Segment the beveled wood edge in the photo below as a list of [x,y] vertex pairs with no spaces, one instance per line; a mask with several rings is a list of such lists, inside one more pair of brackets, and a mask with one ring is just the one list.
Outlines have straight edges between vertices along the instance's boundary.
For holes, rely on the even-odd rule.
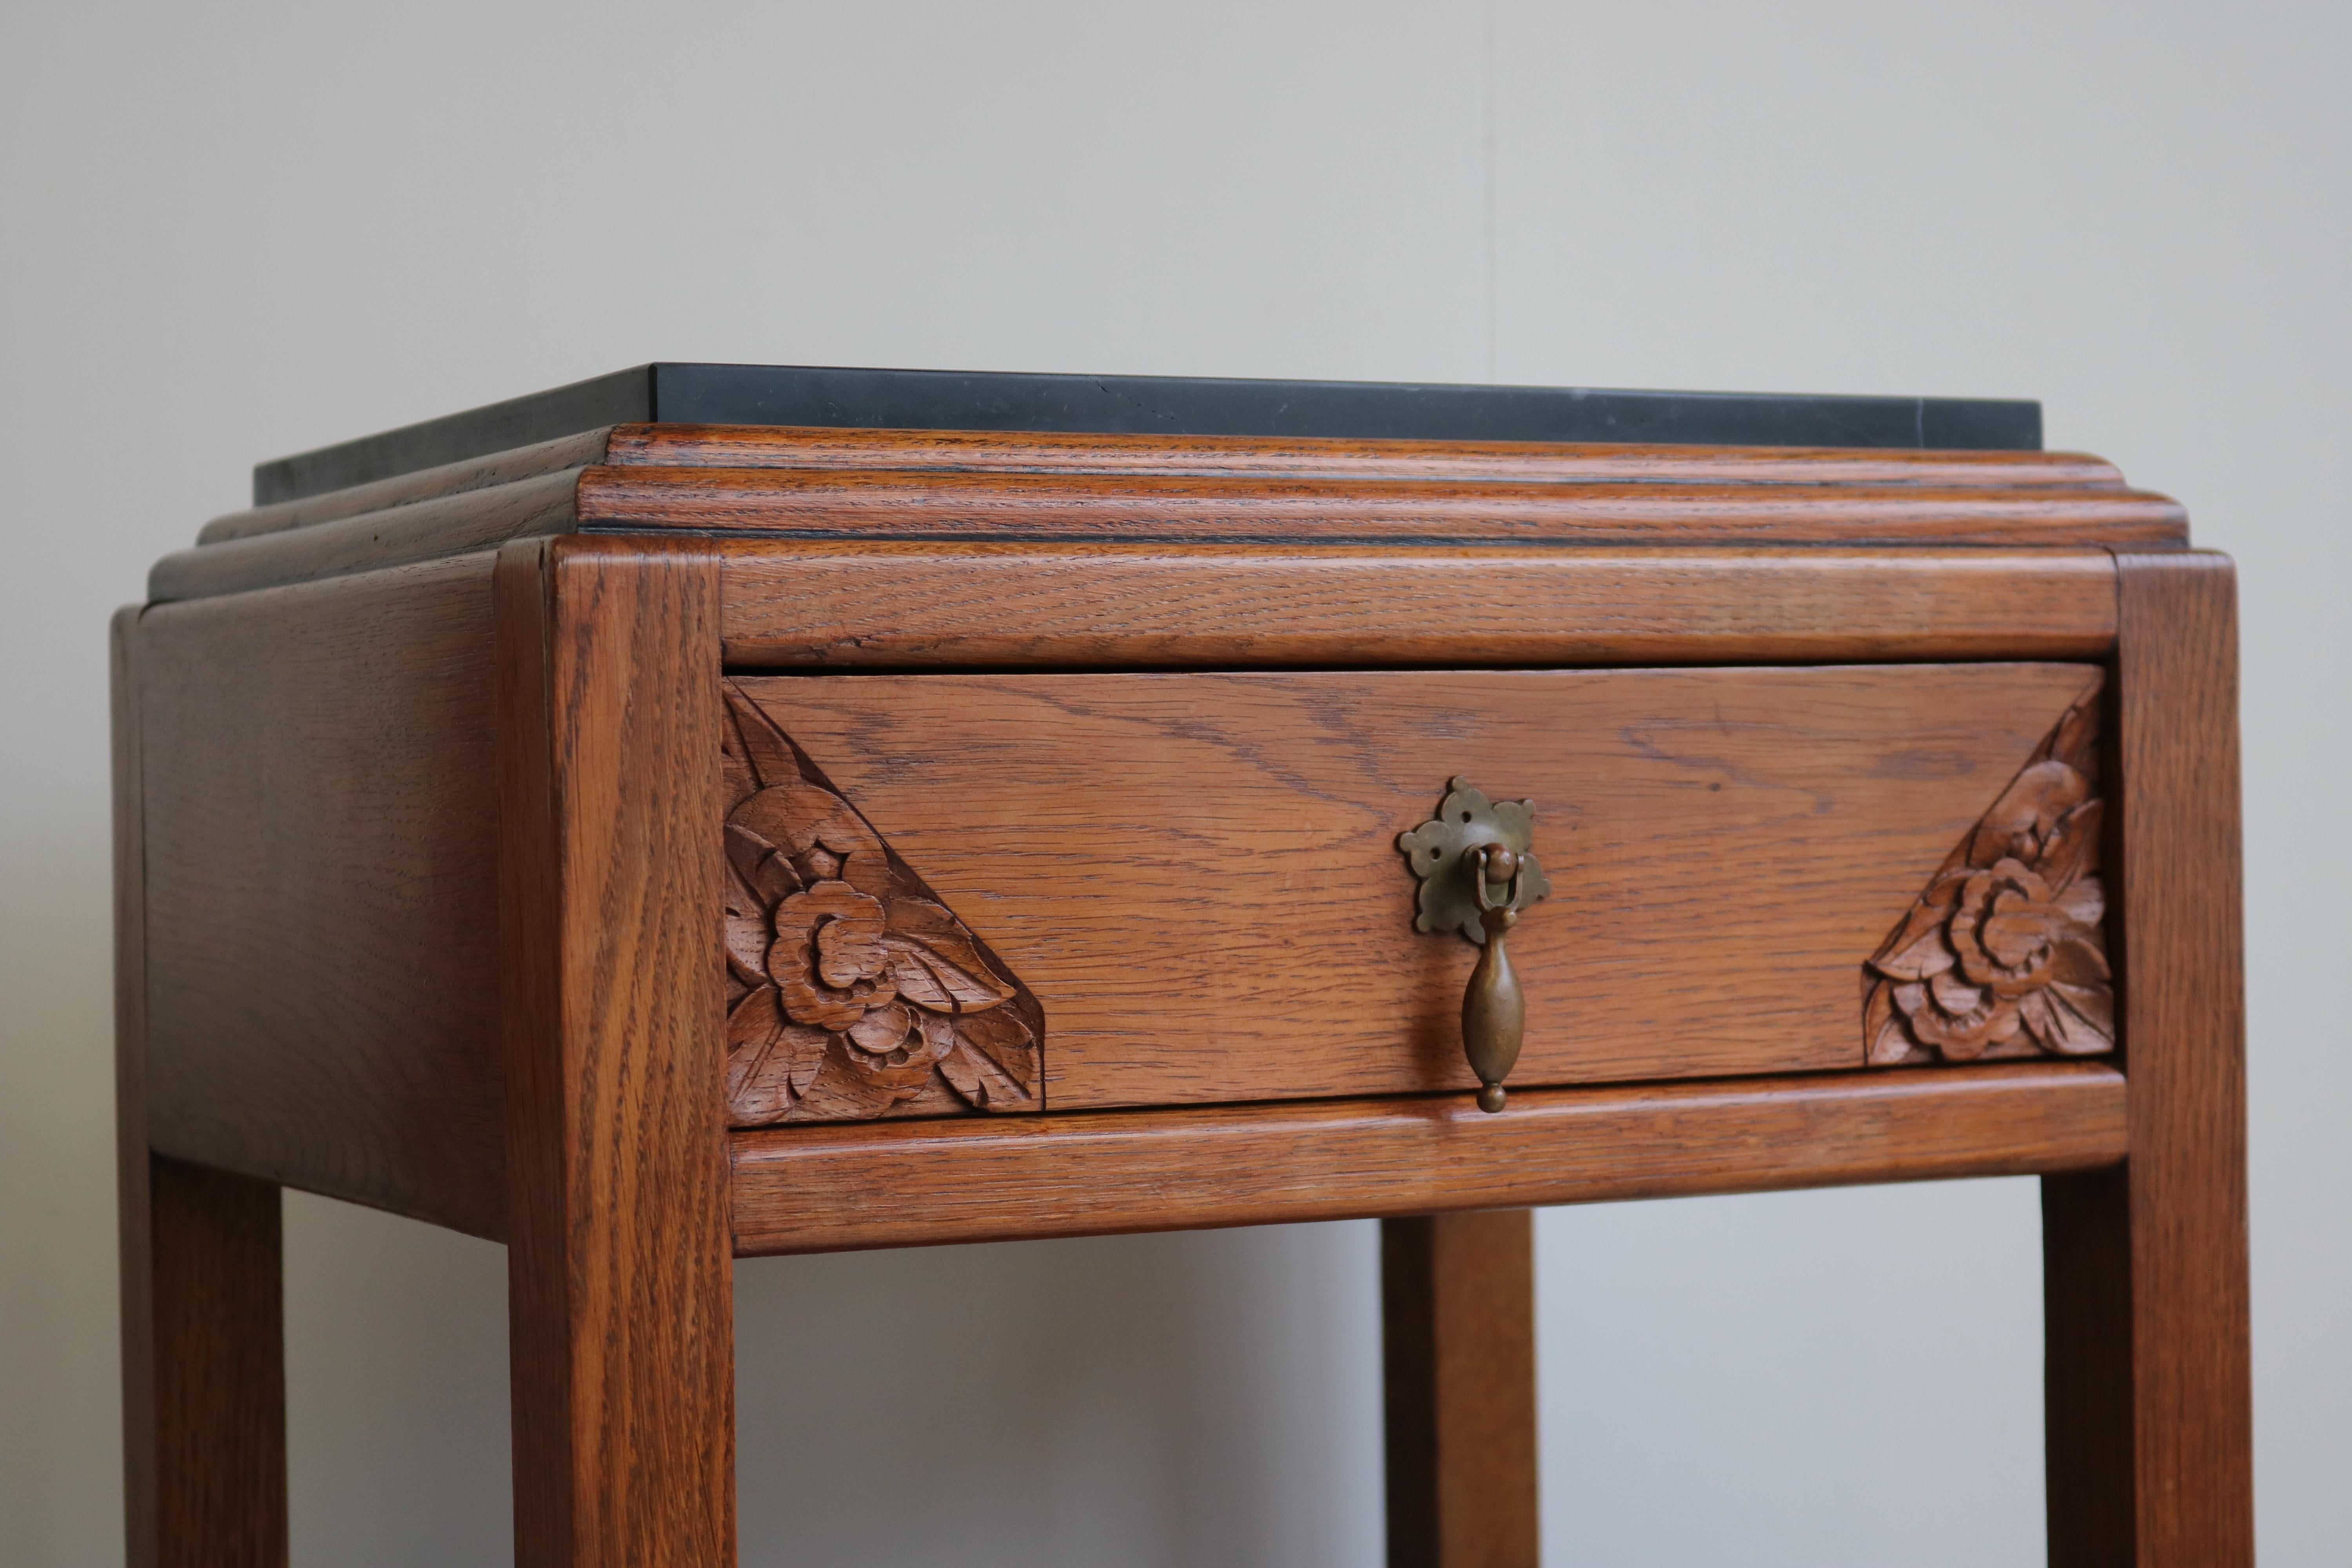
[[113,912],[113,1003],[121,1376],[126,1564],[150,1568],[158,1562],[155,1377],[151,1165],[145,1100],[146,1019],[143,795],[141,709],[137,689],[137,642],[142,606],[125,605],[111,616],[109,637]]
[[576,499],[581,468],[572,468],[344,518],[193,547],[165,556],[150,571],[150,603],[183,601],[344,575],[487,550],[514,539],[570,532],[577,526]]
[[1465,542],[1485,543],[2102,546],[2167,549],[2186,543],[2186,514],[2175,500],[2151,492],[2095,487],[2075,489],[1752,484],[1689,481],[1542,483],[1199,475],[655,468],[604,466],[582,471],[578,504],[582,527],[601,531],[660,530],[776,537],[1210,542],[1282,544],[1327,540],[1375,543]]
[[268,534],[496,487],[518,480],[605,462],[610,426],[398,475],[299,500],[253,507],[213,519],[198,532],[199,546]]
[[164,557],[150,574],[151,601],[186,599],[345,574],[566,531],[713,534],[769,540],[1238,542],[1284,548],[1328,542],[1389,548],[1420,543],[1626,545],[2185,548],[2186,513],[2169,498],[2126,488],[2112,465],[2077,454],[1895,452],[1843,449],[1007,436],[992,433],[639,426],[607,427],[212,520],[194,548]]
[[1423,548],[1066,547],[805,544],[785,547],[722,542],[726,659],[742,670],[992,668],[1295,668],[2105,658],[2115,648],[2115,560],[2105,551],[1874,550]]
[[1508,1111],[1488,1117],[1464,1095],[762,1130],[733,1133],[732,1210],[738,1257],[1308,1221],[1904,1181],[2053,1173],[2110,1165],[2126,1156],[2126,1080],[2106,1065],[2070,1061],[1514,1092]]
[[2105,460],[2081,453],[1596,443],[1489,442],[1332,437],[1271,437],[626,423],[614,427],[604,462],[623,467],[713,468],[1183,475],[1557,482],[1693,479],[1705,482],[2123,488],[2123,475]]

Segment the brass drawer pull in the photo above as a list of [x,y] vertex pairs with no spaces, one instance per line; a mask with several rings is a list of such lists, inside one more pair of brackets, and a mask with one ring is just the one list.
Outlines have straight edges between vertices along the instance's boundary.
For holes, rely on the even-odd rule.
[[1532,850],[1532,801],[1495,802],[1457,775],[1433,819],[1398,836],[1397,845],[1419,881],[1414,928],[1424,932],[1455,931],[1483,949],[1465,993],[1462,1013],[1464,1049],[1469,1065],[1481,1082],[1477,1104],[1486,1112],[1500,1112],[1507,1103],[1503,1081],[1517,1061],[1524,1037],[1525,997],[1506,951],[1506,938],[1522,911],[1551,890]]

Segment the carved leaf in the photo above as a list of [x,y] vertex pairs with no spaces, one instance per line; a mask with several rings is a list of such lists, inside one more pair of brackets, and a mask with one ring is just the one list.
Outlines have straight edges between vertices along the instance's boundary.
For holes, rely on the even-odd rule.
[[891,956],[891,971],[900,995],[919,1006],[940,1012],[971,1012],[992,1007],[1013,995],[1013,987],[993,973],[960,922],[944,908],[919,899],[900,898],[889,903],[887,930],[880,944]]
[[1916,902],[1905,921],[1869,964],[1885,975],[1899,980],[1918,981],[1953,967],[1956,958],[1946,938],[1946,927],[1968,878],[1966,871],[1938,878]]
[[770,907],[803,888],[807,882],[776,849],[774,845],[745,826],[730,825],[726,837],[730,866],[749,891],[764,907]]
[[725,836],[729,873],[725,912],[730,1008],[728,1098],[732,1126],[974,1110],[1036,1110],[1042,1101],[1042,1010],[982,942],[884,843],[878,834],[740,689],[728,684],[729,727],[722,740],[731,795]]
[[1039,1066],[1037,1042],[1017,1013],[1009,1007],[964,1016],[952,1019],[952,1032],[963,1053],[979,1057],[1003,1075],[1025,1097],[1037,1086]]
[[940,1069],[948,1080],[968,1102],[983,1109],[1017,1109],[1034,1102],[1034,1047],[1018,1019],[1005,1009],[953,1019],[950,1024],[956,1045],[940,1058]]
[[731,801],[745,798],[760,789],[803,777],[798,752],[790,741],[740,689],[730,681],[723,685],[730,724],[721,751],[749,776],[749,787],[729,796]]
[[2053,889],[2063,892],[2096,866],[2104,816],[2104,802],[2089,799],[2067,813],[2055,823],[2044,843],[2036,869]]
[[754,1126],[786,1119],[805,1092],[825,1048],[828,1037],[823,1031],[791,1023],[782,1014],[774,989],[752,992],[739,1003],[730,1016],[728,1101],[730,1125]]
[[2064,761],[2053,758],[2028,765],[1974,830],[1968,853],[1969,863],[1983,868],[2007,857],[2030,864],[2035,863],[2050,832],[2059,819],[2084,800],[2089,785],[2082,773]]
[[1903,1016],[1895,1005],[1894,983],[1883,977],[1875,979],[1865,987],[1865,1024],[1866,1058],[1872,1065],[1889,1065],[1911,1059],[1919,1053],[1904,1025]]
[[895,1106],[920,1095],[934,1070],[930,1065],[877,1063],[863,1059],[837,1035],[828,1037],[826,1048],[808,1090],[795,1108],[794,1120],[862,1120],[884,1114]]
[[2057,900],[2058,906],[2075,925],[2089,928],[2098,928],[2104,917],[2105,906],[2103,884],[2097,877],[2085,876],[2077,879]]
[[2097,795],[2096,689],[2063,714],[2042,745],[1947,860],[1864,968],[1864,1056],[1873,1065],[2035,1053],[2082,1055],[2111,1050],[2114,1043],[2112,982],[2104,952],[2104,891],[2096,874],[2105,809]]
[[730,973],[744,985],[756,987],[766,984],[764,963],[771,934],[766,903],[746,881],[730,858],[724,923],[725,945]]

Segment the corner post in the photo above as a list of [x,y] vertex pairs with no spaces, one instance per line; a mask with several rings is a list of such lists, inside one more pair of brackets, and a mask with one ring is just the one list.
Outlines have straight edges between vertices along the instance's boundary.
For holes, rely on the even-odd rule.
[[280,1194],[276,1184],[154,1156],[148,1139],[143,780],[137,657],[138,606],[119,611],[111,626],[117,1134],[126,1563],[132,1568],[284,1568],[289,1552],[285,1420]]
[[1535,1568],[1539,1557],[1532,1226],[1530,1211],[1508,1209],[1383,1220],[1381,1244],[1386,1432],[1388,1559],[1391,1568]]
[[2118,555],[2119,819],[2122,1040],[2128,1087],[2128,1156],[2122,1167],[2043,1178],[2049,1558],[2054,1568],[2248,1568],[2253,1556],[2245,1163],[2244,1047],[2235,596],[2232,565],[2216,553]]
[[501,818],[500,920],[502,1031],[506,1081],[517,1561],[526,1568],[733,1568],[735,1554],[730,1225],[723,1107],[719,578],[716,559],[699,545],[567,536],[508,544],[496,563]]

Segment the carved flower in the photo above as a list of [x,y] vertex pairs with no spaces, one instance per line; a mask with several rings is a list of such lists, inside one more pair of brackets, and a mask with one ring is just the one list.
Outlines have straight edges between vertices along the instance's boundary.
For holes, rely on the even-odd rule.
[[772,912],[774,937],[767,954],[768,976],[780,985],[784,1011],[795,1023],[846,1031],[861,1022],[868,1008],[894,994],[893,983],[886,973],[890,958],[882,944],[887,912],[881,901],[856,890],[845,881],[824,880],[785,898]]
[[971,933],[889,854],[877,835],[739,690],[728,691],[734,724],[725,759],[737,802],[725,828],[730,879],[726,929],[732,1000],[729,1021],[730,1121],[739,1127],[803,1119],[856,1119],[907,1109],[1013,1109],[1035,1103],[1041,1028],[1033,1002],[1000,972]]
[[1865,1036],[1872,1062],[2041,1051],[2073,1055],[2108,1050],[2115,1037],[2111,981],[2100,931],[2105,898],[2095,869],[2103,812],[2084,771],[2093,752],[2089,700],[2071,712],[1917,900],[1908,915],[1866,967]]

